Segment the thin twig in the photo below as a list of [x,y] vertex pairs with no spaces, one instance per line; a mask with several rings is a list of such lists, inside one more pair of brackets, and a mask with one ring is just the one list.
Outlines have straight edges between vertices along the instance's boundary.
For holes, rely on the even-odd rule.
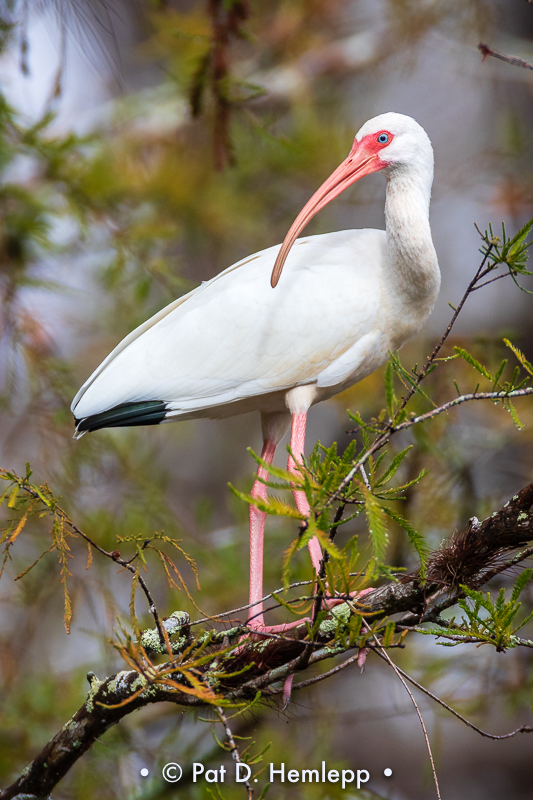
[[533,547],[529,547],[517,554],[517,555],[501,564],[484,574],[483,578],[485,583],[487,582],[497,575],[516,565],[527,558],[533,555]]
[[363,481],[365,485],[368,490],[371,490],[371,486],[365,470],[363,465],[360,466],[360,471],[363,478]]
[[[342,663],[322,674],[310,679],[294,684],[292,688],[293,691],[310,686],[322,681],[343,670],[355,662],[356,662],[359,657],[359,652],[358,652]],[[269,694],[280,694],[283,690],[279,689],[270,690]]]
[[468,285],[458,305],[454,310],[454,313],[444,333],[432,352],[421,371],[418,373],[417,377],[408,393],[400,405],[399,411],[403,410],[411,398],[416,392],[420,384],[427,375],[450,333],[468,297],[482,274],[494,245],[489,242],[483,258],[474,276]]
[[[386,651],[377,638],[375,634],[371,634],[378,648],[376,651],[393,669],[406,690],[414,706],[422,728],[430,760],[438,800],[441,800],[441,797],[436,770],[429,739],[422,715],[414,697],[406,682],[402,676],[402,672],[394,663]],[[363,625],[367,630],[371,629],[363,619]]]
[[498,51],[483,43],[478,43],[478,49],[481,53],[484,59],[489,56],[503,61],[507,63],[527,69],[533,70],[533,64],[518,57],[514,56],[508,56]]
[[[329,560],[329,553],[325,550],[321,559],[320,568],[317,578],[318,591],[315,597],[312,616],[312,623],[315,624],[322,606],[322,602],[324,598],[324,592],[322,588],[326,574],[326,565]],[[345,503],[340,503],[336,511],[333,523],[331,526],[329,534],[330,541],[333,541],[337,532],[338,526],[341,522],[345,507]]]
[[[280,592],[286,591],[283,589],[279,589],[266,595],[259,601],[247,604],[228,611],[217,614],[212,617],[205,617],[189,623],[190,626],[225,618],[249,609],[259,603],[263,603],[274,597]],[[315,584],[316,579],[300,581],[291,584],[286,587],[287,590]],[[308,600],[312,600],[317,595],[313,595],[303,596],[287,601],[287,604]],[[351,572],[348,577],[361,577],[362,572]],[[282,604],[271,607],[274,608],[282,607]],[[332,523],[332,527],[336,523]]]
[[[249,609],[258,604],[258,602],[263,603],[276,596],[277,593],[284,590],[280,589],[265,595],[261,600],[246,604],[228,611],[217,614],[213,617],[207,617],[201,618],[190,623],[191,626],[220,619],[229,617],[233,615]],[[303,586],[307,586],[315,583],[315,579],[300,581],[289,585],[287,589],[297,588]],[[312,599],[313,596],[306,596],[287,601],[287,603],[298,602],[299,600]],[[354,573],[354,575],[359,575],[359,573]]]
[[[482,736],[494,740],[501,740],[513,737],[519,733],[528,733],[533,732],[533,728],[528,726],[524,725],[509,733],[501,735],[494,735],[482,730],[471,722],[429,690],[420,684],[414,679],[400,668],[395,666],[396,672],[425,694],[467,725],[469,727],[477,732]],[[376,651],[381,658],[385,658],[381,652]]]
[[529,387],[521,389],[509,391],[491,392],[478,392],[462,395],[430,411],[394,426],[391,429],[391,434],[407,428],[436,416],[460,404],[474,400],[500,400],[533,394],[533,387]]
[[[220,706],[216,706],[216,712],[224,728],[230,747],[231,756],[237,764],[243,764],[241,757],[226,716]],[[252,800],[254,791],[248,779],[243,783],[248,792],[248,800]]]
[[[503,273],[498,275],[497,276],[478,285],[473,288],[472,291],[476,291],[486,286],[503,278],[507,277],[512,273],[508,272],[507,273]],[[488,269],[487,272],[489,271]]]
[[[72,531],[86,541],[91,547],[123,568],[129,570],[133,575],[137,574],[138,581],[148,601],[149,610],[153,617],[156,625],[161,643],[166,644],[170,656],[171,653],[168,635],[161,623],[160,617],[153,598],[145,580],[135,567],[128,561],[121,557],[119,551],[108,551],[103,548],[93,540],[73,522],[65,511],[57,505],[53,508],[45,504],[49,511],[59,517],[63,522],[67,524]],[[18,486],[27,494],[33,498],[42,502],[42,497],[33,489],[28,485],[23,483]],[[0,469],[0,473],[7,474],[7,470]]]

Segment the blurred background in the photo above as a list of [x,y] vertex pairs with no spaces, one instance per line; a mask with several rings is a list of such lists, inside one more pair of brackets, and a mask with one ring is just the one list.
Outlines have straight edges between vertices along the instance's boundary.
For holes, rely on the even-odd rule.
[[[477,225],[514,232],[533,214],[532,72],[479,56],[478,42],[533,61],[533,6],[522,0],[301,0],[239,1],[3,0],[0,11],[0,465],[22,473],[29,460],[36,483],[47,483],[79,526],[110,551],[118,537],[165,530],[198,562],[201,591],[183,558],[177,562],[200,610],[212,614],[247,602],[247,508],[228,491],[227,481],[248,492],[255,466],[246,448],[261,450],[259,416],[97,432],[74,442],[70,402],[78,388],[121,338],[163,306],[246,255],[280,242],[299,209],[349,150],[355,132],[369,118],[391,109],[417,118],[432,139],[437,163],[430,220],[443,277],[439,301],[423,333],[401,353],[405,365],[420,363],[447,322],[480,260]],[[22,581],[13,581],[49,544],[47,521],[35,519],[10,554],[0,585],[0,785],[8,784],[84,701],[88,668],[101,678],[123,667],[109,641],[119,618],[128,624],[129,576],[97,558],[87,571],[85,547],[72,539],[69,586],[75,611],[70,636],[63,626],[63,594],[56,555],[49,553]],[[271,743],[266,761],[290,761],[291,768],[311,768],[325,758],[330,768],[369,769],[371,791],[390,800],[420,800],[434,794],[422,732],[406,692],[388,667],[369,657],[364,675],[353,669],[295,696],[287,712],[261,707],[235,721],[234,732],[254,739],[257,752]],[[504,409],[476,404],[417,432],[409,476],[427,466],[431,477],[410,492],[402,510],[434,546],[475,514],[482,519],[533,478],[533,411],[524,400],[516,406],[525,428],[519,432]],[[156,776],[166,761],[223,760],[207,724],[170,706],[144,709],[104,736],[57,787],[54,798],[155,798],[175,795]],[[498,733],[532,722],[533,678],[528,650],[444,649],[425,639],[411,642],[397,663],[487,730]],[[527,736],[494,744],[419,696],[436,757],[443,799],[523,800],[531,794],[533,761]],[[470,298],[452,339],[493,365],[504,356],[503,335],[533,357],[533,299],[508,280],[487,287]],[[310,412],[308,443],[349,443],[347,408],[375,416],[385,404],[381,372]],[[307,234],[353,227],[384,227],[384,179],[378,173],[355,185],[311,221]],[[290,523],[272,518],[267,523],[265,586],[280,586],[281,556],[296,531]],[[184,593],[170,587],[155,560],[147,576],[164,616],[181,607],[200,617]],[[315,798],[360,797],[331,786],[274,786],[268,797]],[[414,563],[400,530],[392,530],[389,563],[409,567]],[[476,387],[472,370],[455,362],[454,375],[465,392]],[[433,391],[442,401],[455,395],[448,376],[433,379]],[[302,552],[293,577],[311,578],[310,564]],[[152,626],[140,594],[135,608],[143,626]],[[179,785],[188,797],[207,797],[199,787]],[[366,531],[354,522],[342,536]],[[140,778],[144,766],[155,778]]]

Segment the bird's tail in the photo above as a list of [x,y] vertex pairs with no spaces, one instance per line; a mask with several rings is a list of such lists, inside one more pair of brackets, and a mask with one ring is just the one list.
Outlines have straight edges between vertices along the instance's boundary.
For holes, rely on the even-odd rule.
[[164,401],[155,400],[141,402],[120,404],[106,411],[75,420],[76,426],[74,438],[78,439],[86,433],[108,427],[121,427],[143,425],[152,425],[161,423],[167,415],[167,405]]

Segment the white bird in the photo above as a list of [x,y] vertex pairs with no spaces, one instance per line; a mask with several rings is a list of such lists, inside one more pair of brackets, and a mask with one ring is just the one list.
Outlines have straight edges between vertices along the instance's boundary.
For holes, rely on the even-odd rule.
[[[421,327],[433,308],[441,280],[428,219],[433,172],[433,150],[427,134],[413,118],[395,113],[387,113],[369,120],[357,133],[350,154],[310,199],[291,227],[283,243],[249,256],[174,302],[133,331],[108,356],[80,389],[72,404],[77,436],[100,428],[163,423],[199,417],[222,418],[254,410],[261,411],[264,461],[271,462],[276,448],[292,420],[291,451],[298,460],[303,456],[307,410],[369,375]],[[381,170],[387,179],[385,211],[386,231],[372,229],[348,230],[296,239],[309,220],[325,205],[360,177]],[[259,631],[275,630],[264,625],[261,598],[265,514],[250,506],[250,626]],[[322,554],[317,538],[308,544],[314,568],[318,571]],[[294,492],[298,509],[307,516],[310,509],[303,492]],[[266,485],[256,480],[251,494],[266,498]],[[267,478],[267,471],[260,466],[257,478]],[[294,473],[298,467],[289,457],[289,469]],[[285,265],[279,288],[273,290]]]

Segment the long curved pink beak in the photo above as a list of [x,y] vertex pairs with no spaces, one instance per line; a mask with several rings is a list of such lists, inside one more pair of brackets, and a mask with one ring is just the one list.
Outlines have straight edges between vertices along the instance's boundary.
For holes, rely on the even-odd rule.
[[271,278],[271,284],[273,288],[277,285],[285,262],[290,250],[300,233],[314,215],[354,182],[366,175],[379,170],[387,166],[379,158],[377,153],[368,152],[363,143],[364,139],[360,142],[355,141],[349,155],[320,187],[310,199],[298,215],[287,233],[276,259]]

